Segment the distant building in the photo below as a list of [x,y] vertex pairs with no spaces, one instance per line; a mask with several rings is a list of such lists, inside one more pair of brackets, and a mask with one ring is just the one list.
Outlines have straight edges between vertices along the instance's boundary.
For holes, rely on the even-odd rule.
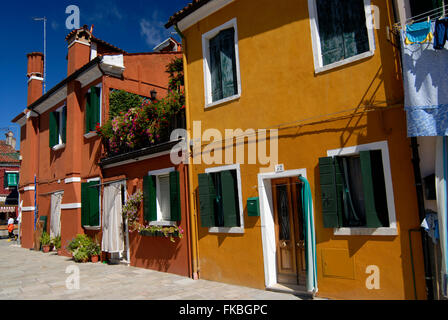
[[6,140],[0,140],[0,178],[3,182],[0,186],[0,225],[6,225],[10,213],[17,217],[18,195],[17,188],[19,179],[20,159],[20,152],[15,150],[16,140],[10,130],[6,135]]

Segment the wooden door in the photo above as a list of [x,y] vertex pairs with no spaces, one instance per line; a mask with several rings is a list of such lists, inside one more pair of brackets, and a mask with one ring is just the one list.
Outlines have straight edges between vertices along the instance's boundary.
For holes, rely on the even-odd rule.
[[296,178],[286,178],[282,179],[277,179],[272,181],[272,189],[274,209],[274,216],[276,237],[277,267],[277,273],[278,283],[282,284],[305,285],[306,277],[305,250],[303,227],[303,218],[300,193],[301,189],[300,181]]

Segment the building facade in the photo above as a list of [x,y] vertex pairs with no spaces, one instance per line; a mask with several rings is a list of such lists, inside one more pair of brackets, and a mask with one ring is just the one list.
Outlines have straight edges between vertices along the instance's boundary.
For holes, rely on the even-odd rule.
[[187,128],[193,143],[189,167],[191,195],[192,237],[198,239],[192,251],[193,270],[200,278],[266,289],[305,292],[324,297],[346,299],[426,299],[425,273],[421,233],[412,231],[420,226],[410,142],[406,134],[403,88],[398,50],[389,39],[388,32],[395,22],[394,4],[390,1],[361,0],[339,1],[309,0],[260,1],[240,0],[193,1],[192,3],[171,17],[166,27],[175,26],[183,38],[187,101]]
[[[110,116],[110,98],[115,91],[122,91],[139,97],[150,103],[153,99],[165,97],[168,90],[168,78],[166,67],[172,60],[181,56],[181,45],[151,53],[128,53],[92,35],[86,26],[71,32],[67,37],[68,51],[67,77],[42,96],[43,55],[39,53],[28,54],[28,108],[12,121],[21,125],[21,150],[23,157],[19,190],[23,203],[22,212],[22,247],[27,248],[33,247],[36,220],[46,220],[46,231],[52,236],[61,236],[63,254],[70,255],[65,246],[78,234],[86,234],[101,243],[103,260],[124,262],[133,265],[190,276],[188,235],[172,244],[166,239],[144,237],[136,232],[129,234],[127,220],[122,217],[122,210],[128,198],[138,190],[143,191],[147,195],[143,181],[149,173],[162,168],[173,168],[166,156],[166,150],[156,144],[143,150],[126,150],[117,155],[109,153],[98,132],[98,128],[104,125]],[[175,186],[180,199],[177,220],[170,222],[187,230],[186,206],[184,201],[186,184],[183,173],[185,169],[181,166],[173,169],[179,176]],[[142,220],[144,210],[143,205],[139,212]]]

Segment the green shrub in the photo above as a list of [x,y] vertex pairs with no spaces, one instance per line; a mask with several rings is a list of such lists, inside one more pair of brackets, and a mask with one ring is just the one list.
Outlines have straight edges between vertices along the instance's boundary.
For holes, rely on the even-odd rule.
[[73,254],[73,257],[76,262],[86,262],[89,258],[90,256],[87,248],[85,247],[81,247],[77,249],[76,249]]
[[101,253],[101,249],[100,245],[92,241],[88,247],[88,252],[90,256],[100,255]]
[[42,246],[50,245],[51,244],[51,240],[50,236],[47,232],[43,232],[40,238],[40,242]]
[[141,96],[127,92],[123,90],[115,90],[110,93],[109,100],[109,112],[110,120],[117,116],[119,116],[121,112],[125,113],[132,108],[138,107],[143,103],[143,99]]
[[51,243],[55,246],[56,249],[60,249],[61,247],[61,236],[56,236],[51,239]]
[[88,248],[92,240],[86,235],[84,234],[79,234],[68,244],[67,248],[70,252],[74,253],[77,249],[84,248]]

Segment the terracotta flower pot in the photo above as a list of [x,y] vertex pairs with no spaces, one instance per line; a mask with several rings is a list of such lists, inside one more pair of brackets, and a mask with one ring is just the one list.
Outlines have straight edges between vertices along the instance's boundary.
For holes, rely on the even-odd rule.
[[44,245],[43,244],[42,249],[44,253],[48,253],[50,250],[50,245]]
[[98,255],[95,255],[91,256],[91,262],[93,263],[97,263],[99,260],[99,256]]
[[57,249],[57,253],[60,257],[62,254],[62,249],[58,248],[60,249]]

